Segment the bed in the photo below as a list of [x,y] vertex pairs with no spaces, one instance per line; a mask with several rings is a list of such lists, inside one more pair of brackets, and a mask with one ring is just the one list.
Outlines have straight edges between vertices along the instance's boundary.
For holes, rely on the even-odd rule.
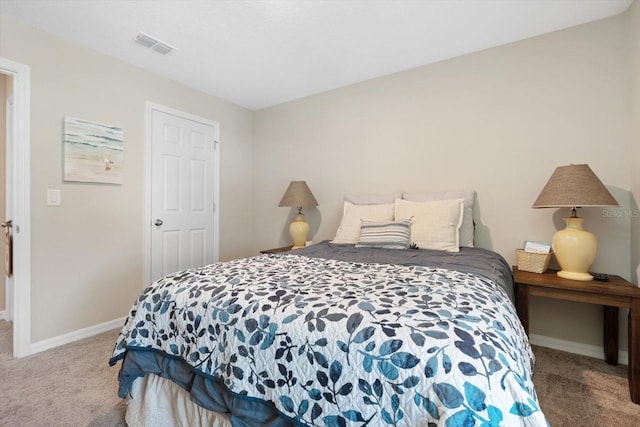
[[[501,255],[485,249],[456,244],[455,249],[418,249],[417,245],[396,247],[376,237],[377,244],[367,244],[364,221],[354,244],[337,238],[302,249],[235,260],[182,271],[164,277],[145,289],[133,306],[117,340],[109,364],[122,363],[119,373],[119,396],[128,399],[127,424],[134,425],[281,426],[548,426],[538,403],[532,380],[535,359],[515,310],[511,269]],[[347,216],[346,203],[341,228]],[[454,225],[457,234],[461,224]]]

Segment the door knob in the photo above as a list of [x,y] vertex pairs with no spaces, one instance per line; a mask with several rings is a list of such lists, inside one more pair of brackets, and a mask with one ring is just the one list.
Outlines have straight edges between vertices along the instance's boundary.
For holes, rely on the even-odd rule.
[[157,225],[158,227],[162,225],[163,225],[163,221],[160,219],[156,219],[154,223],[156,227]]
[[4,228],[10,228],[12,225],[12,220],[8,220],[5,222],[0,223],[0,226]]

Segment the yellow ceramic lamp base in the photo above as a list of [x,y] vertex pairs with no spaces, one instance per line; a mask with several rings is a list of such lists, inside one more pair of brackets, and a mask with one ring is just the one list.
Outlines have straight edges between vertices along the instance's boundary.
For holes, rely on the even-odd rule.
[[576,217],[569,217],[563,218],[567,225],[565,229],[558,231],[553,238],[553,250],[561,269],[557,274],[561,277],[574,280],[587,281],[594,279],[589,271],[597,253],[597,241],[595,236],[591,233],[584,230],[582,226],[584,219]]
[[291,237],[293,241],[293,249],[302,248],[306,246],[306,243],[309,232],[309,224],[304,220],[304,216],[301,212],[296,215],[296,220],[291,223],[289,229]]

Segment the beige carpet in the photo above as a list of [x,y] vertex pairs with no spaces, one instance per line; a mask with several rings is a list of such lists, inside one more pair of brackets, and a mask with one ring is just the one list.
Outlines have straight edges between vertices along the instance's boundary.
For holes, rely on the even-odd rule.
[[27,357],[19,359],[12,359],[10,349],[10,323],[0,320],[0,426],[6,427],[89,426],[95,427],[108,426],[126,426],[124,420],[125,402],[117,397],[117,369],[108,367],[108,362],[118,331],[109,332]]
[[[117,335],[117,330],[21,359],[13,359],[10,355],[11,341],[10,324],[0,320],[0,426],[71,426],[124,426],[124,403],[116,396],[117,388],[116,379],[118,366],[111,369],[107,364]],[[626,366],[612,367],[599,360],[543,348],[535,347],[538,363],[534,380],[542,408],[553,427],[565,426],[578,427],[640,427],[640,405],[633,404],[629,397]]]
[[640,426],[640,405],[631,403],[628,385],[628,373],[626,365],[612,366],[608,365],[602,360],[577,355],[541,347],[534,347],[537,363],[534,381],[542,409],[552,426],[635,427]]

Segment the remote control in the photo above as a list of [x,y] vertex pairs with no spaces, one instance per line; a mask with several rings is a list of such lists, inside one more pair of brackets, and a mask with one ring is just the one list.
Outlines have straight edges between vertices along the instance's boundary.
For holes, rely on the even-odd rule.
[[594,280],[599,281],[608,281],[609,279],[609,278],[608,274],[604,273],[592,273]]

